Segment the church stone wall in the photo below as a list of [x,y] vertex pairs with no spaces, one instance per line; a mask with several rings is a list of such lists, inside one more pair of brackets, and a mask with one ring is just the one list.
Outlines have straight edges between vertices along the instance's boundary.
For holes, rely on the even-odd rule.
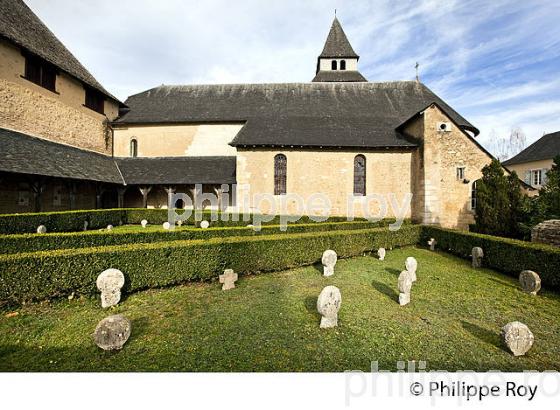
[[[313,193],[325,193],[331,203],[331,215],[345,216],[353,209],[355,217],[364,216],[364,208],[376,213],[379,209],[377,201],[370,201],[369,208],[363,197],[353,196],[354,158],[359,154],[366,156],[366,194],[380,194],[384,196],[393,193],[400,205],[407,194],[411,194],[411,152],[348,152],[317,150],[248,150],[238,149],[237,162],[237,181],[238,185],[237,202],[241,207],[243,193],[251,199],[256,194],[274,194],[274,156],[281,153],[287,156],[287,194],[299,194],[307,203]],[[254,212],[268,213],[281,210],[281,200],[287,200],[286,210],[290,214],[298,213],[298,204],[288,196],[274,196],[274,205],[264,200],[260,207],[251,200],[248,209]],[[392,209],[389,204],[387,217],[393,217]],[[249,190],[242,192],[243,184],[249,184]],[[408,208],[405,217],[410,218],[410,208]]]
[[105,100],[105,115],[100,114],[84,106],[85,100],[85,90],[80,82],[63,72],[58,73],[56,83],[56,94],[23,78],[25,70],[25,59],[20,49],[5,41],[0,40],[0,103],[2,107],[0,114],[0,127],[11,129],[50,140],[106,154],[111,154],[111,136],[104,123],[107,119],[112,120],[118,116],[118,106],[116,102]]
[[[472,183],[482,177],[482,168],[491,162],[492,158],[453,123],[451,132],[439,132],[436,127],[438,122],[450,122],[450,119],[434,104],[423,112],[423,123],[422,166],[414,172],[419,172],[419,183],[423,185],[424,207],[420,214],[414,215],[414,219],[428,224],[432,223],[451,228],[468,229],[468,225],[474,223],[474,213],[471,207]],[[457,167],[464,167],[466,183],[462,180],[457,179]]]
[[138,157],[185,156],[236,156],[236,149],[229,144],[243,126],[243,124],[185,124],[183,125],[150,125],[123,127],[119,126],[114,131],[114,156],[119,157],[129,157],[131,140],[136,139],[138,146]]

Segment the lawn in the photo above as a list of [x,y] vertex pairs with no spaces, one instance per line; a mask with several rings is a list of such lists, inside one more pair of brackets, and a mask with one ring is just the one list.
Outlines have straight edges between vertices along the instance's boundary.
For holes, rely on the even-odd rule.
[[[281,272],[242,277],[234,290],[222,292],[218,283],[189,284],[166,289],[146,291],[127,296],[118,307],[103,311],[96,300],[85,298],[28,305],[16,310],[2,310],[0,320],[0,371],[320,371],[369,370],[371,361],[379,361],[379,369],[396,371],[398,360],[426,360],[428,370],[472,370],[483,371],[560,370],[560,295],[544,290],[537,297],[521,293],[516,280],[490,270],[473,270],[467,261],[442,253],[435,253],[422,249],[406,248],[389,251],[384,262],[368,256],[338,261],[333,278],[322,278],[320,266],[312,266]],[[121,352],[113,353],[102,352],[93,342],[91,335],[98,321],[109,314],[121,313],[130,318],[133,324],[132,336]],[[501,326],[516,320],[526,323],[535,334],[535,344],[526,357],[514,357],[502,347],[499,334]],[[338,286],[342,294],[342,305],[339,315],[339,328],[321,330],[315,301],[322,288],[330,284]],[[418,281],[413,287],[411,304],[405,307],[397,305],[397,278],[408,255],[418,259]]]

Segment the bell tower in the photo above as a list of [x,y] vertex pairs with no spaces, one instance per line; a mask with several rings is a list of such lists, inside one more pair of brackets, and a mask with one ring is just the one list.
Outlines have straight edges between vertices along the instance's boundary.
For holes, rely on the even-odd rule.
[[317,60],[317,65],[316,74],[312,81],[315,82],[368,82],[358,70],[358,63],[359,57],[353,49],[336,16],[335,16],[325,43],[323,50]]

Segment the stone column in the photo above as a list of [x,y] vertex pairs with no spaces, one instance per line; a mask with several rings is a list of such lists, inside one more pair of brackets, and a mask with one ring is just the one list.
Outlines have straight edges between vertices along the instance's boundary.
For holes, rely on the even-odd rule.
[[124,195],[126,191],[127,187],[121,187],[117,188],[117,196],[118,202],[117,207],[120,208],[124,208]]
[[195,210],[197,209],[196,202],[197,196],[196,183],[193,188],[190,189],[191,194],[193,203],[193,210]]
[[139,189],[143,197],[143,208],[147,208],[147,203],[148,195],[152,188],[152,186],[140,186]]
[[42,198],[45,187],[46,186],[44,178],[40,178],[32,181],[30,185],[34,198],[34,212],[41,212],[43,208]]
[[77,189],[77,185],[76,183],[72,181],[73,182],[68,182],[65,184],[68,191],[68,205],[70,210],[74,210],[76,207]]
[[220,187],[214,187],[214,191],[217,197],[218,209],[219,211],[223,211],[222,207],[223,203],[223,190],[220,185]]
[[102,184],[98,183],[97,185],[96,183],[96,209],[101,209],[102,207],[102,196],[103,194],[106,190],[105,186]]
[[176,188],[172,186],[167,186],[169,187],[164,187],[165,192],[167,193],[168,197],[167,201],[168,209],[172,209],[175,208],[175,204],[172,204],[172,195],[175,193],[176,189]]

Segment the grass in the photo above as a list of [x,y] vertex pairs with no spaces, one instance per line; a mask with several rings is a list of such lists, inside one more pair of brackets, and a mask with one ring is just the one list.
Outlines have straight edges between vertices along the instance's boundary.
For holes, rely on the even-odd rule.
[[[102,310],[98,301],[90,299],[65,300],[24,306],[14,316],[12,311],[3,310],[0,319],[0,371],[322,371],[369,370],[372,361],[378,360],[380,369],[395,371],[399,360],[426,360],[428,370],[470,370],[483,371],[560,370],[560,295],[543,290],[537,297],[521,293],[516,280],[486,269],[472,270],[467,261],[442,253],[434,253],[423,249],[407,248],[389,251],[384,262],[368,256],[338,261],[333,278],[322,278],[320,266],[311,266],[288,271],[240,278],[234,290],[223,292],[217,282],[146,291],[127,296],[118,307]],[[91,336],[98,321],[104,317],[121,312],[133,322],[132,336],[121,352],[107,353],[96,347]],[[535,334],[535,344],[525,357],[514,357],[502,347],[499,334],[502,326],[514,319],[526,323]],[[342,307],[339,313],[339,327],[335,329],[319,329],[320,318],[316,311],[316,299],[322,288],[329,284],[338,285],[342,294]],[[397,305],[397,278],[408,255],[418,259],[418,281],[413,287],[411,304],[404,307]]]

